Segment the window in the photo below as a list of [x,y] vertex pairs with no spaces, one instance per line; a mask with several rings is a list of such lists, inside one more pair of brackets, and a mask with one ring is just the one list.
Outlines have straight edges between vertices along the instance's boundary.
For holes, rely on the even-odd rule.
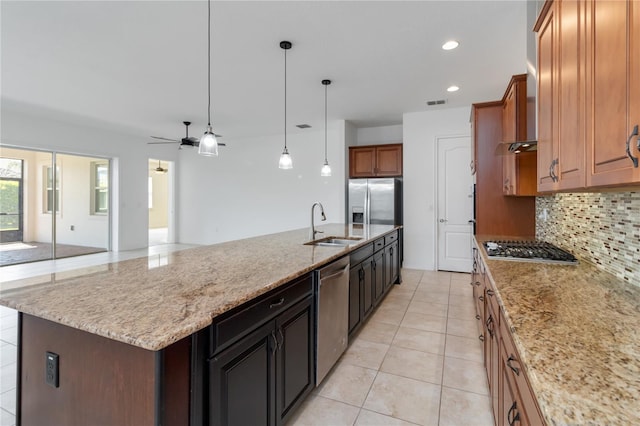
[[[60,213],[60,169],[56,166],[56,176],[53,175],[53,167],[49,166],[43,166],[43,186],[44,190],[43,197],[43,213],[52,213],[54,204],[55,204],[56,213]],[[54,185],[54,180],[55,182],[55,188]],[[55,195],[55,201],[54,198],[54,193]]]
[[91,187],[92,191],[91,202],[91,215],[102,215],[108,213],[109,199],[109,165],[107,161],[91,162]]

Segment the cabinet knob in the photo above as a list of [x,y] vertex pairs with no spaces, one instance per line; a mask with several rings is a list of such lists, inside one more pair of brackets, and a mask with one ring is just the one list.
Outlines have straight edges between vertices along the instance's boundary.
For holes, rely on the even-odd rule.
[[[631,160],[635,168],[639,167],[638,166],[638,158],[634,156],[631,154],[630,147],[630,143],[633,137],[638,135],[639,133],[638,129],[638,125],[635,125],[631,134],[630,134],[626,143],[626,153],[627,155]],[[640,151],[640,139],[639,137],[638,144],[638,148]]]

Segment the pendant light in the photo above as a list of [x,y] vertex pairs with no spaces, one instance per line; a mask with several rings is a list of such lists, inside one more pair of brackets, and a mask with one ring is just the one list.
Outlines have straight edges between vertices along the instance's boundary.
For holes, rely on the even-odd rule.
[[327,87],[331,84],[331,80],[325,79],[321,81],[325,88],[325,146],[325,155],[324,164],[321,170],[321,176],[326,177],[331,176],[331,169],[327,157]]
[[284,51],[284,149],[280,157],[279,164],[279,169],[292,169],[292,159],[288,151],[287,146],[287,129],[286,125],[287,111],[287,75],[286,56],[287,50],[291,49],[292,43],[288,41],[281,41],[280,46]]
[[211,121],[211,0],[208,0],[208,79],[208,124],[203,136],[200,140],[198,150],[198,154],[205,156],[218,156],[218,145],[216,137],[212,130]]

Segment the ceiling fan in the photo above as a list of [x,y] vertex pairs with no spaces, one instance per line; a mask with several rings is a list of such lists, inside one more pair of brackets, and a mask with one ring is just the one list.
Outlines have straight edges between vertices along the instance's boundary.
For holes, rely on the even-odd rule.
[[[162,137],[154,136],[150,137],[161,141],[157,142],[148,142],[148,144],[160,144],[179,143],[180,150],[184,146],[199,147],[199,139],[195,137],[189,137],[188,128],[191,123],[190,121],[183,121],[184,126],[185,124],[186,136],[181,139],[171,139]],[[218,142],[218,146],[226,146],[225,143]],[[221,135],[215,134],[216,138],[221,138]]]
[[162,161],[158,160],[158,167],[154,168],[156,169],[151,169],[157,173],[167,173],[168,171],[168,169],[161,166],[161,162]]

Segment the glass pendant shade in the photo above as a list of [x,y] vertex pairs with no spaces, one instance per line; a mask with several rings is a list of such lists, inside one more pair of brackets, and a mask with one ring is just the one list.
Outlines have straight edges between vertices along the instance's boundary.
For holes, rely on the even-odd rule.
[[205,156],[218,156],[218,145],[217,140],[211,126],[207,126],[207,129],[204,134],[199,143],[198,154]]
[[321,176],[326,177],[332,176],[331,175],[331,168],[327,160],[322,167],[321,172]]
[[288,148],[285,148],[282,153],[280,157],[279,164],[279,168],[282,169],[292,169],[292,159],[287,149]]

